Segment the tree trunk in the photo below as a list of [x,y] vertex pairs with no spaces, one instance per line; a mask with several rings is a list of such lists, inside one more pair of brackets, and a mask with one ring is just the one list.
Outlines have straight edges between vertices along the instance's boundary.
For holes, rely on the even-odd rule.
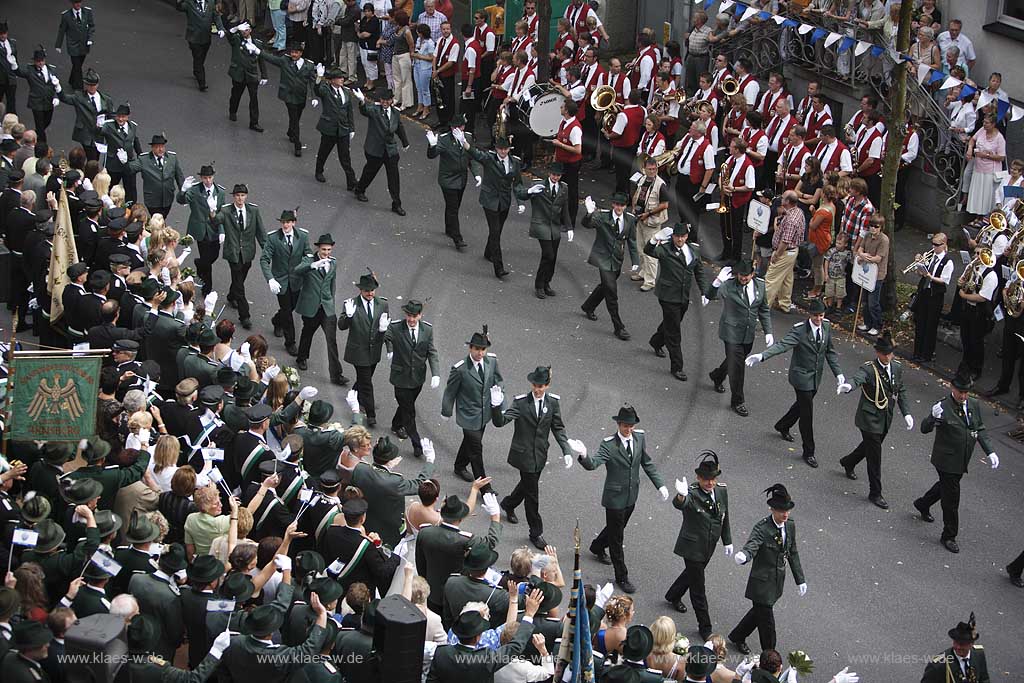
[[551,66],[548,57],[550,51],[549,42],[551,19],[552,12],[550,0],[538,0],[536,5],[538,20],[537,50],[538,54],[538,68],[536,79],[538,83],[549,81]]

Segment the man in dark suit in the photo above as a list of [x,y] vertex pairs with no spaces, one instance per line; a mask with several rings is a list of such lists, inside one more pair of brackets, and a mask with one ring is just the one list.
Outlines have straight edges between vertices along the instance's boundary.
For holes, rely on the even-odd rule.
[[137,124],[129,119],[131,111],[129,104],[124,103],[117,106],[112,121],[109,116],[100,128],[98,140],[107,145],[106,168],[111,177],[111,186],[120,183],[124,185],[126,202],[134,203],[137,199],[137,190],[134,173],[127,168],[126,163],[121,163],[119,152],[123,151],[126,158],[131,159],[143,153],[137,133]]
[[318,544],[327,563],[341,562],[344,566],[337,578],[346,591],[352,583],[361,582],[370,587],[371,595],[376,591],[383,595],[387,594],[401,559],[395,554],[385,554],[381,547],[375,545],[381,538],[377,533],[364,528],[367,516],[368,504],[365,498],[346,500],[342,509],[345,521],[345,526],[332,525],[326,529]]
[[18,76],[27,80],[29,88],[28,107],[33,112],[34,126],[39,142],[47,143],[46,130],[52,120],[54,108],[53,103],[61,87],[54,68],[46,63],[46,52],[41,45],[33,52],[33,65],[21,65],[15,72]]
[[206,91],[207,87],[205,67],[205,62],[212,40],[213,28],[222,39],[225,35],[221,17],[216,8],[217,3],[212,0],[180,0],[177,4],[177,10],[186,13],[186,30],[185,37],[193,58],[193,73],[200,91]]
[[423,452],[416,424],[416,401],[426,380],[426,372],[428,363],[431,371],[430,388],[437,389],[440,383],[438,354],[434,345],[432,324],[422,320],[423,303],[411,298],[402,307],[404,319],[391,321],[384,338],[388,358],[391,363],[390,381],[393,386],[398,407],[392,421],[392,432],[401,439],[410,438],[415,452]]
[[526,190],[521,184],[515,194],[520,201],[530,200],[532,206],[529,236],[538,240],[541,248],[541,257],[535,278],[535,295],[539,300],[556,294],[549,285],[555,269],[561,233],[566,232],[571,243],[573,234],[568,201],[568,186],[560,181],[565,168],[561,162],[555,161],[549,166],[547,183],[536,183]]
[[[286,104],[289,123],[287,133],[288,139],[294,144],[294,155],[301,158],[303,146],[300,139],[300,123],[302,114],[305,107],[310,85],[316,79],[318,68],[311,62],[303,58],[303,44],[298,42],[290,42],[285,49],[286,55],[276,55],[263,48],[262,55],[264,60],[280,68],[280,81],[277,97]],[[314,108],[318,103],[315,99],[313,103]]]
[[[28,328],[28,303],[31,295],[28,291],[29,279],[29,271],[25,250],[26,237],[37,227],[38,217],[34,211],[34,193],[10,190],[10,198],[18,203],[6,212],[3,229],[5,246],[11,251],[9,282],[12,308],[18,311],[19,329]],[[10,178],[16,178],[23,173],[15,168]],[[4,198],[9,195],[5,191]]]
[[[621,271],[627,246],[632,263],[639,264],[639,258],[636,243],[636,217],[625,210],[628,199],[625,193],[615,192],[611,197],[612,210],[596,211],[596,205],[589,196],[585,199],[586,215],[581,222],[584,227],[596,229],[596,236],[587,262],[598,269],[600,281],[580,308],[588,320],[598,320],[594,310],[604,300],[613,324],[614,335],[621,340],[628,340],[631,336],[626,329],[619,315],[617,281]],[[639,265],[633,265],[631,270],[638,271]]]
[[17,86],[15,69],[17,68],[17,41],[9,37],[9,28],[6,20],[0,20],[0,97],[6,97],[6,112],[16,114],[16,92]]
[[337,269],[335,258],[331,256],[335,242],[331,234],[322,234],[314,244],[316,251],[315,255],[306,254],[294,272],[303,279],[294,311],[302,317],[303,322],[296,363],[299,370],[307,370],[307,362],[313,337],[318,327],[323,329],[327,348],[328,366],[332,384],[343,386],[348,384],[338,357],[336,334],[335,290]]
[[978,399],[969,396],[971,380],[960,374],[952,380],[951,393],[933,406],[931,412],[921,423],[921,432],[926,434],[935,431],[935,438],[930,461],[937,471],[938,480],[927,492],[913,503],[924,521],[931,522],[935,520],[929,511],[931,506],[940,501],[943,515],[942,543],[950,552],[957,553],[959,549],[956,539],[959,528],[960,480],[967,472],[976,442],[980,444],[993,469],[998,467],[999,459],[988,439]]
[[220,253],[220,245],[224,238],[224,230],[213,221],[221,208],[228,205],[225,187],[214,182],[215,170],[212,164],[203,164],[199,170],[199,181],[193,176],[187,177],[176,194],[177,203],[188,206],[190,211],[187,227],[187,234],[195,240],[197,251],[195,261],[198,277],[202,280],[204,296],[213,290],[213,265]]
[[373,375],[380,358],[385,334],[390,324],[389,311],[387,300],[375,294],[379,284],[374,274],[370,272],[361,276],[358,282],[359,295],[346,300],[338,320],[338,330],[349,330],[346,343],[343,359],[354,366],[356,374],[355,388],[362,411],[366,415],[367,427],[376,427],[376,407],[373,384]]
[[56,52],[61,53],[62,46],[66,43],[67,51],[72,63],[72,68],[70,76],[70,85],[75,90],[81,90],[83,85],[83,76],[82,71],[84,63],[93,43],[93,37],[95,33],[95,23],[92,8],[82,6],[82,0],[71,0],[71,8],[62,13],[55,44]]
[[538,367],[526,376],[531,385],[531,392],[516,396],[508,409],[502,411],[503,397],[500,386],[491,387],[491,416],[494,426],[498,428],[514,422],[514,431],[507,462],[519,471],[520,477],[518,484],[500,503],[510,524],[517,524],[518,520],[515,509],[524,502],[531,544],[543,552],[548,544],[543,536],[543,522],[539,509],[539,480],[547,461],[550,436],[554,436],[562,452],[566,468],[572,466],[572,457],[560,407],[560,396],[548,391],[551,381],[551,367]]
[[321,135],[315,166],[315,179],[319,182],[326,182],[323,172],[326,161],[332,150],[336,147],[339,161],[346,176],[346,189],[350,191],[356,187],[356,176],[351,164],[350,141],[355,134],[352,92],[343,87],[347,75],[338,68],[331,68],[326,74],[327,84],[319,81],[313,86],[314,92],[319,98],[322,109],[316,128]]
[[73,107],[76,115],[72,139],[82,145],[86,152],[87,158],[91,160],[99,160],[100,155],[94,143],[103,141],[99,136],[101,127],[106,121],[106,117],[114,112],[113,100],[109,96],[98,91],[99,75],[91,68],[84,74],[84,90],[71,93],[63,91],[56,95],[60,101]]
[[577,453],[580,464],[588,471],[593,471],[602,465],[606,465],[606,476],[601,503],[606,512],[606,525],[590,545],[590,550],[603,564],[613,564],[615,571],[615,580],[625,593],[635,593],[635,587],[629,580],[623,552],[623,532],[633,512],[639,495],[640,471],[641,467],[659,492],[663,501],[668,501],[669,493],[651,457],[646,449],[646,436],[643,430],[634,428],[639,419],[634,407],[624,404],[613,418],[617,425],[617,434],[604,438],[596,454],[592,457],[587,455],[585,446],[579,441],[569,441],[570,447]]
[[88,263],[93,263],[97,246],[101,232],[101,227],[99,221],[103,206],[102,201],[95,197],[90,197],[83,202],[83,214],[78,223],[75,235],[76,248],[79,258]]
[[[467,343],[469,350],[467,357],[456,362],[451,368],[442,399],[441,416],[447,421],[455,411],[456,423],[463,429],[463,438],[454,465],[455,474],[465,481],[470,482],[487,476],[484,468],[482,438],[490,415],[488,395],[493,396],[491,389],[496,386],[500,387],[502,379],[498,366],[496,354],[488,352],[491,342],[487,334],[487,326],[483,326],[483,332],[475,332]],[[472,476],[466,470],[467,464],[472,470]],[[481,490],[488,491],[492,489],[488,486]]]
[[[139,344],[143,338],[140,332],[122,327],[117,325],[120,310],[118,301],[109,299],[100,306],[101,323],[88,328],[86,337],[91,349],[103,349],[130,350],[137,353],[139,349]],[[112,357],[109,364],[113,364]]]
[[263,44],[252,37],[252,30],[249,22],[243,22],[229,29],[228,41],[231,47],[231,59],[228,73],[232,83],[229,101],[229,120],[237,122],[237,112],[243,92],[248,91],[249,103],[249,129],[262,133],[264,129],[259,124],[258,86],[265,84],[267,80],[265,63],[261,52]]
[[146,359],[156,361],[160,367],[161,375],[158,390],[164,395],[171,395],[178,380],[176,357],[177,352],[185,343],[185,323],[173,316],[174,303],[180,295],[174,289],[166,288],[154,296],[153,304],[145,320],[144,328]]
[[363,202],[368,202],[365,192],[383,165],[386,170],[388,188],[392,201],[392,212],[405,217],[406,211],[402,208],[400,195],[399,152],[397,141],[401,142],[403,151],[408,150],[409,142],[401,118],[401,112],[392,106],[394,98],[392,91],[386,88],[379,93],[379,104],[368,104],[362,92],[356,91],[360,113],[368,119],[368,126],[364,149],[366,160],[361,176],[354,189],[356,199]]
[[143,153],[131,159],[125,149],[118,150],[117,157],[132,174],[141,172],[143,184],[143,201],[150,214],[160,213],[167,218],[177,193],[184,183],[184,176],[175,152],[166,149],[167,138],[161,133],[153,136],[150,143],[151,151]]
[[[467,247],[460,230],[459,212],[468,177],[469,168],[472,161],[463,144],[472,142],[472,135],[465,132],[465,117],[461,114],[455,114],[451,121],[451,129],[438,135],[431,131],[427,132],[428,147],[427,159],[439,158],[438,171],[438,183],[441,189],[445,204],[444,216],[445,220],[445,235],[452,239],[457,250],[461,252]],[[481,175],[474,174],[478,185],[482,183]]]
[[235,184],[232,190],[232,203],[224,205],[212,219],[212,224],[223,231],[222,253],[229,266],[231,276],[227,302],[238,310],[238,314],[242,327],[247,330],[251,328],[250,308],[245,291],[245,281],[255,255],[257,241],[262,249],[266,242],[266,233],[258,206],[247,201],[248,189],[245,184]]
[[[479,202],[483,208],[488,225],[488,238],[484,252],[484,258],[492,262],[496,278],[502,279],[509,273],[504,267],[501,246],[501,235],[511,204],[513,190],[517,193],[522,181],[521,175],[522,163],[519,158],[509,154],[511,146],[508,138],[500,137],[494,140],[494,151],[486,152],[471,146],[467,140],[462,143],[463,147],[474,161],[478,162],[483,168]],[[525,205],[518,205],[519,214],[525,213]]]
[[278,303],[278,311],[271,320],[275,336],[284,338],[286,351],[294,356],[298,354],[292,314],[298,299],[302,284],[302,277],[295,271],[303,258],[310,254],[308,231],[296,227],[297,218],[295,210],[283,210],[279,220],[282,228],[269,233],[261,251],[260,265],[263,276],[267,279],[270,290],[276,296]]

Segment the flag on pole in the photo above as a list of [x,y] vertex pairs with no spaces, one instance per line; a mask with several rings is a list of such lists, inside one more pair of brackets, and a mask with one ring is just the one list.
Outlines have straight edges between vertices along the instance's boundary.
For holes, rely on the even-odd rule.
[[37,544],[38,540],[38,532],[30,529],[17,528],[13,531],[12,542],[13,544],[30,548],[34,548]]
[[[563,625],[563,633],[558,657],[561,669],[556,670],[556,680],[560,680],[564,683],[592,683],[595,679],[595,675],[589,618],[585,597],[580,562],[580,548],[581,540],[578,520],[574,533],[575,551],[573,581],[567,619]],[[559,678],[558,670],[562,671]]]
[[91,558],[90,561],[110,576],[115,576],[121,572],[122,566],[111,557],[101,550],[97,550]]
[[[62,187],[60,191],[57,214],[55,220],[54,232],[49,269],[48,286],[51,301],[49,315],[49,321],[51,325],[57,322],[63,314],[62,294],[64,289],[69,283],[67,272],[68,267],[74,263],[78,262],[78,256],[74,238],[74,227],[71,221],[66,190]],[[37,298],[44,293],[36,292]]]

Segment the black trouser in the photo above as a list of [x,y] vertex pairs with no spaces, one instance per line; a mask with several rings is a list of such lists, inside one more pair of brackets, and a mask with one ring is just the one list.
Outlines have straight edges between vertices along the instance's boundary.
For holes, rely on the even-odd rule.
[[689,239],[695,242],[699,242],[698,229],[702,208],[697,205],[693,198],[700,190],[700,185],[693,183],[688,175],[679,173],[676,183],[676,191],[681,221],[690,225]]
[[[307,29],[303,21],[294,21],[290,19],[286,19],[286,41],[289,43],[294,42],[298,42],[302,43],[306,42],[307,33]],[[381,75],[383,78],[383,64],[380,65]]]
[[337,146],[337,155],[341,166],[345,173],[348,190],[356,186],[356,176],[351,162],[350,151],[350,137],[346,134],[339,137],[321,135],[320,145],[317,154],[315,169],[315,173],[322,173],[327,159],[333,149]]
[[458,189],[442,189],[442,193],[444,200],[444,210],[445,234],[453,240],[456,245],[463,244],[464,242],[461,232],[459,215],[462,199],[464,194],[465,188]]
[[579,207],[579,177],[581,162],[578,161],[574,162],[563,162],[564,169],[561,180],[566,183],[568,191],[568,202],[570,218],[569,229],[574,229],[576,225],[576,221]]
[[100,155],[99,151],[95,147],[95,145],[83,145],[84,150],[88,161],[99,161]]
[[365,154],[366,161],[360,178],[355,188],[356,193],[363,194],[373,181],[382,166],[385,167],[386,173],[388,190],[391,196],[393,208],[401,207],[400,186],[400,178],[398,166],[399,156],[378,157]]
[[716,384],[720,384],[728,377],[731,396],[731,405],[736,406],[744,403],[745,358],[751,351],[753,344],[731,344],[725,341],[725,357],[721,364],[710,373],[712,379]]
[[849,454],[840,459],[840,463],[846,470],[853,470],[861,461],[866,459],[869,484],[869,497],[880,497],[882,492],[881,475],[881,462],[882,444],[887,434],[871,433],[861,430],[862,440],[858,446]]
[[10,300],[8,304],[9,310],[17,312],[19,327],[29,325],[28,312],[29,293],[27,289],[30,281],[26,275],[24,257],[12,251],[10,255]]
[[699,84],[699,75],[703,72],[707,71],[709,66],[709,52],[699,54],[693,53],[688,53],[684,63],[684,76],[683,89],[688,92],[692,92]]
[[787,431],[799,421],[799,427],[803,449],[803,458],[815,455],[815,446],[813,428],[813,400],[816,394],[816,390],[795,390],[796,399],[787,412],[775,425],[776,429],[782,431]]
[[38,142],[47,142],[46,129],[51,123],[54,111],[52,107],[51,109],[38,110],[34,109],[32,110],[35,128]]
[[628,571],[624,560],[623,543],[624,531],[634,510],[634,505],[623,509],[605,509],[606,515],[606,525],[590,545],[590,550],[596,554],[607,549],[614,568],[615,580],[619,582],[628,579]]
[[493,148],[494,140],[494,132],[498,114],[502,101],[493,96],[489,97],[484,109],[485,118],[487,126],[487,135],[490,142],[489,147]]
[[[440,101],[436,102],[438,118],[441,125],[448,125],[456,112],[456,87],[454,74],[451,76],[441,76]],[[382,63],[379,67],[381,73],[381,77],[384,77],[384,67]]]
[[488,237],[483,256],[492,262],[496,275],[504,270],[501,246],[501,237],[504,224],[507,218],[509,209],[494,211],[484,208],[484,211],[488,226]]
[[1024,401],[1024,343],[1018,335],[1024,334],[1024,320],[1008,316],[1003,320],[1002,365],[998,386],[1008,391],[1013,381],[1014,372],[1019,362],[1018,379],[1018,389],[1019,395]]
[[411,388],[393,387],[398,406],[392,421],[392,430],[404,429],[408,435],[415,451],[422,451],[420,437],[416,425],[416,400],[422,390],[422,386]]
[[535,278],[535,289],[541,290],[549,286],[555,270],[560,238],[552,240],[538,240],[541,250],[541,257]]
[[765,152],[765,157],[761,166],[755,169],[756,173],[756,188],[776,188],[776,178],[775,174],[779,163],[779,156],[778,152],[774,152],[769,149]]
[[1008,574],[1012,577],[1020,577],[1024,569],[1024,551],[1018,557],[1011,562],[1007,567]]
[[6,111],[9,113],[16,114],[16,98],[17,84],[14,76],[8,76],[8,83],[0,87],[0,97],[4,98],[6,102]]
[[198,253],[195,260],[197,274],[202,281],[202,291],[204,296],[209,294],[214,288],[212,270],[213,264],[219,256],[220,250],[220,244],[218,240],[208,240],[204,241],[197,241]]
[[192,54],[193,66],[193,74],[198,86],[204,89],[207,85],[206,80],[205,61],[212,43],[208,42],[204,44],[189,43],[189,47]]
[[600,281],[583,304],[581,308],[592,313],[602,301],[604,301],[614,327],[616,331],[624,329],[624,325],[619,315],[617,285],[617,280],[621,272],[598,269]]
[[124,186],[126,202],[135,203],[137,200],[136,175],[126,169],[121,171],[110,171],[111,180],[110,186],[112,187],[120,183]]
[[955,540],[958,534],[959,522],[960,482],[963,475],[959,474],[937,471],[938,481],[916,502],[920,502],[922,507],[928,509],[937,502],[941,502],[943,522],[942,540]]
[[355,379],[354,388],[357,393],[359,405],[367,418],[376,419],[376,409],[373,383],[372,381],[376,366],[376,363],[368,366],[355,366]]
[[537,137],[529,127],[517,117],[512,117],[512,142],[515,153],[520,157],[523,163],[523,171],[532,166],[534,146]]
[[[293,312],[295,304],[298,299],[299,292],[296,288],[289,286],[289,290],[276,295],[279,310],[273,317],[271,321],[273,325],[278,326],[282,329],[284,336],[285,344],[290,345],[295,343],[295,329],[293,319]],[[286,274],[283,279],[288,279]]]
[[630,186],[629,178],[631,176],[635,158],[633,149],[624,147],[612,146],[611,154],[615,172],[616,183],[615,184],[615,192],[620,192],[629,194]]
[[983,304],[964,302],[961,315],[960,334],[962,349],[962,357],[959,368],[959,372],[969,372],[976,377],[982,375],[985,357],[985,337],[989,330],[986,312]]
[[480,79],[476,79],[470,91],[474,94],[474,98],[464,98],[461,93],[465,90],[460,91],[459,102],[459,108],[466,121],[465,128],[466,132],[475,135],[476,121],[477,117],[480,112]]
[[742,642],[756,629],[758,630],[760,645],[762,651],[776,648],[776,631],[773,606],[764,604],[752,603],[751,607],[741,620],[728,635],[729,640],[736,642]]
[[[723,244],[723,251],[729,260],[736,262],[750,257],[743,247],[744,235],[743,231],[746,221],[746,213],[749,202],[737,208],[730,205],[730,211],[720,214],[720,222]],[[727,197],[726,201],[730,201]]]
[[258,82],[240,82],[232,80],[232,84],[229,101],[229,113],[236,116],[241,98],[243,92],[248,91],[249,101],[249,125],[259,125]]
[[915,332],[914,345],[914,356],[929,360],[934,356],[938,326],[941,317],[945,293],[944,288],[940,291],[933,287],[918,289],[914,313]]
[[667,591],[665,598],[670,602],[674,603],[681,599],[689,589],[691,601],[701,634],[711,630],[712,626],[706,593],[705,572],[708,563],[695,560],[684,559],[685,567]]
[[909,170],[909,166],[900,169],[898,173],[897,178],[894,201],[897,205],[894,216],[894,230],[899,230],[903,228],[906,214],[907,202],[907,190]]
[[463,438],[455,460],[454,467],[456,471],[464,469],[467,465],[471,467],[474,478],[486,477],[483,461],[483,455],[482,440],[485,429],[473,430],[463,428]]
[[682,371],[684,364],[681,348],[681,323],[688,309],[689,301],[679,302],[670,302],[659,299],[663,317],[660,325],[650,339],[649,344],[656,348],[667,348],[670,361],[670,372]]
[[584,159],[589,160],[596,157],[598,152],[599,132],[595,111],[589,106],[581,125],[583,136],[583,144],[582,144]]
[[880,174],[876,173],[863,178],[866,182],[867,186],[867,195],[873,206],[880,206],[882,178]]
[[73,90],[80,91],[84,89],[83,74],[83,66],[87,55],[79,55],[77,56],[69,55],[72,66],[69,78],[69,82]]
[[288,128],[288,137],[294,144],[297,149],[301,149],[300,128],[300,120],[305,107],[304,101],[302,104],[294,104],[286,103],[286,107],[289,121]]
[[510,494],[502,500],[502,505],[509,509],[514,509],[524,503],[526,517],[529,527],[529,534],[532,539],[543,535],[543,522],[539,510],[539,480],[542,472],[527,472],[520,470],[520,480]]
[[233,301],[238,311],[239,320],[244,322],[250,319],[250,310],[245,291],[245,280],[251,266],[251,262],[234,263],[229,261],[230,279],[229,291],[227,297],[229,301]]
[[327,315],[321,305],[313,317],[302,316],[303,324],[300,337],[297,359],[302,360],[308,359],[313,336],[318,328],[322,327],[327,345],[327,350],[329,373],[332,380],[340,378],[344,376],[339,358],[336,340],[337,324],[337,319],[335,315]]
[[171,209],[173,205],[163,206],[155,206],[146,204],[146,208],[151,216],[157,213],[159,213],[166,218],[168,216]]

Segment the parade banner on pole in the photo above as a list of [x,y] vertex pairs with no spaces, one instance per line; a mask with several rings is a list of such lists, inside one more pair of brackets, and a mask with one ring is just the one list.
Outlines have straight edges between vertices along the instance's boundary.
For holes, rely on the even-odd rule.
[[[68,267],[79,261],[74,236],[74,228],[71,219],[66,191],[62,188],[60,192],[58,208],[54,223],[54,232],[49,269],[48,286],[50,294],[50,302],[49,321],[51,325],[57,322],[63,314],[62,294],[64,289],[69,283],[67,272]],[[45,293],[37,292],[35,296],[40,297]]]
[[38,440],[75,441],[95,435],[96,410],[99,378],[102,360],[99,355],[69,355],[48,354],[44,356],[30,355],[23,356],[15,352],[13,360],[14,374],[11,417],[8,426],[13,440]]

